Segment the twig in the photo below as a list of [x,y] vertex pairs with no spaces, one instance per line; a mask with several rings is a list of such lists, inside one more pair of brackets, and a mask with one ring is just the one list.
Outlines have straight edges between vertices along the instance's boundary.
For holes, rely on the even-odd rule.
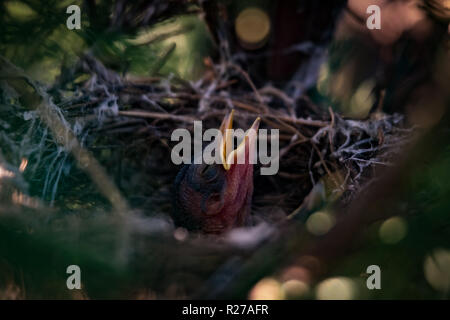
[[175,115],[168,113],[163,113],[151,112],[139,110],[132,110],[130,111],[119,111],[119,116],[135,117],[140,118],[147,118],[165,120],[171,120],[185,122],[190,123],[196,121],[197,119],[193,117],[189,116]]

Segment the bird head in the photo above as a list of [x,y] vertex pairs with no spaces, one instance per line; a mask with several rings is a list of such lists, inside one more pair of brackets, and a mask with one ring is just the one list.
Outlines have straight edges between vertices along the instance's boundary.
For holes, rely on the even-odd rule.
[[175,182],[175,202],[174,219],[176,224],[185,228],[206,233],[220,234],[234,227],[244,225],[250,216],[251,202],[253,191],[253,167],[256,142],[256,134],[261,119],[257,118],[236,149],[232,149],[233,136],[231,132],[234,112],[233,111],[224,118],[220,128],[221,136],[218,144],[219,148],[221,163],[207,164],[192,164],[184,166],[180,171]]

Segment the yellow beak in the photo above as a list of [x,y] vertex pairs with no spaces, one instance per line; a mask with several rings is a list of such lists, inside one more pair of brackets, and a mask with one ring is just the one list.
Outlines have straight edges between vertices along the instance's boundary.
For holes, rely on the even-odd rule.
[[245,158],[246,163],[252,163],[253,158],[254,150],[256,146],[257,134],[260,122],[260,117],[257,118],[252,125],[249,130],[247,130],[242,141],[236,149],[232,150],[233,142],[233,123],[234,109],[223,119],[220,129],[222,136],[219,149],[222,163],[225,169],[225,170],[229,170],[232,164],[236,163],[236,160],[241,157],[245,156],[246,148],[247,143],[248,145],[248,157]]

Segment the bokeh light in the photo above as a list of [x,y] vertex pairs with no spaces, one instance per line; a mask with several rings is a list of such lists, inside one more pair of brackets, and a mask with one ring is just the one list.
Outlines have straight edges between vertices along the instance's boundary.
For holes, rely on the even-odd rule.
[[179,241],[184,241],[188,238],[189,234],[189,232],[184,228],[178,227],[180,228],[176,228],[173,233],[174,238]]
[[6,169],[1,166],[0,167],[0,179],[3,178],[10,178],[14,177],[14,173],[13,172]]
[[238,16],[235,22],[235,29],[237,37],[240,41],[241,45],[247,49],[255,49],[259,48],[264,45],[268,37],[270,30],[270,19],[268,15],[262,10],[253,6],[242,11]]
[[362,118],[366,117],[374,103],[375,99],[373,94],[374,88],[376,84],[373,78],[365,81],[358,87],[356,91],[352,96],[350,100],[350,105],[349,109],[347,113],[350,116],[358,118]]
[[36,16],[36,12],[29,6],[25,3],[20,1],[7,1],[5,4],[6,9],[9,15],[14,19],[16,19],[20,21],[26,21]]
[[382,242],[389,244],[393,244],[398,242],[402,240],[406,236],[407,230],[407,223],[403,218],[399,217],[392,217],[383,222],[379,230],[379,235]]
[[357,290],[356,286],[352,280],[348,278],[344,277],[336,277],[327,279],[318,284],[316,288],[316,298],[320,300],[348,300],[355,299],[357,294]]
[[425,258],[424,267],[424,271],[425,277],[429,284],[436,290],[448,293],[450,288],[450,251],[443,249],[436,249],[429,255]]
[[282,285],[282,289],[284,292],[286,298],[289,299],[301,299],[306,297],[310,290],[310,288],[308,284],[302,281],[298,280],[287,280],[289,281],[285,281]]
[[249,297],[250,300],[284,300],[285,296],[283,289],[280,282],[275,279],[271,278],[263,278],[254,286],[250,292]]
[[326,234],[334,225],[335,224],[335,220],[333,216],[329,213],[325,211],[318,211],[311,215],[308,219],[306,223],[306,227],[309,232],[313,234],[318,236]]

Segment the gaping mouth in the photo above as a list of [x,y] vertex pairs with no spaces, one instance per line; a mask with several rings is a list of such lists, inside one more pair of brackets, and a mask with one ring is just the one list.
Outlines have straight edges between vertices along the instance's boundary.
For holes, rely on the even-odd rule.
[[222,135],[222,139],[220,142],[220,155],[223,166],[225,170],[229,170],[233,164],[240,163],[239,159],[244,159],[246,164],[252,163],[254,151],[257,139],[257,133],[260,122],[260,117],[257,118],[252,125],[246,132],[243,139],[236,149],[232,150],[234,136],[232,127],[233,123],[234,109],[224,119],[220,127],[220,131]]

